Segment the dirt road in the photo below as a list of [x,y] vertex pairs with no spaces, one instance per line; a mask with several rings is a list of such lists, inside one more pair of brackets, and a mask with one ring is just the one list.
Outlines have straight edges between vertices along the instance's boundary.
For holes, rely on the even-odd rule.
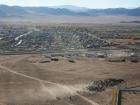
[[[127,85],[131,87],[132,86],[139,85],[140,76],[139,67],[140,67],[139,63],[125,62],[111,62],[100,60],[94,59],[74,59],[75,63],[71,63],[68,59],[61,59],[60,57],[58,61],[53,61],[49,60],[49,58],[44,55],[36,54],[30,54],[26,55],[0,55],[0,93],[1,91],[0,98],[0,103],[3,103],[11,105],[16,104],[24,105],[30,104],[36,105],[40,105],[44,104],[49,105],[53,104],[54,105],[104,105],[108,104],[111,100],[111,94],[112,90],[108,91],[101,92],[87,92],[87,85],[93,81],[96,81],[109,78],[123,79],[127,81]],[[45,61],[49,61],[49,62],[41,63],[39,62]],[[11,100],[8,103],[7,100]],[[27,102],[26,104],[23,102]]]
[[35,81],[37,81],[43,84],[47,83],[58,86],[59,87],[66,89],[69,91],[71,91],[75,93],[75,95],[77,95],[78,96],[92,105],[99,105],[99,104],[81,95],[77,93],[76,93],[74,89],[70,88],[67,86],[60,84],[52,82],[51,82],[44,80],[34,77],[23,74],[15,71],[7,67],[5,67],[0,64],[0,68],[3,70],[7,71],[16,75],[18,75],[26,78],[31,79]]

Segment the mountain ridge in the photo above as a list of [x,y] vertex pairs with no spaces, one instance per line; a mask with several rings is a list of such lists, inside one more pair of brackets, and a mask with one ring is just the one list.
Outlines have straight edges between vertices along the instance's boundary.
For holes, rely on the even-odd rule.
[[118,15],[135,16],[140,16],[140,7],[135,8],[131,9],[125,8],[115,8],[99,9],[92,9],[83,7],[79,7],[70,5],[60,6],[56,7],[58,6],[52,7],[53,6],[49,7],[28,7],[12,6],[4,5],[0,5],[0,17],[14,16],[29,15],[34,15],[32,14],[39,15],[61,15],[78,16],[96,16],[113,15]]
[[74,12],[86,12],[91,8],[82,7],[71,5],[60,5],[58,6],[50,6],[50,8],[54,8],[59,9],[57,8],[62,9],[67,9]]

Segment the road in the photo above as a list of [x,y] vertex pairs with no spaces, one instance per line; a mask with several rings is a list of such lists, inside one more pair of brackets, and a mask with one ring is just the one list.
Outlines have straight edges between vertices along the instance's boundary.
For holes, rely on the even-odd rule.
[[32,33],[34,32],[32,31],[41,31],[35,27],[31,28],[31,31],[28,32],[20,35],[15,38],[16,41],[23,37],[24,36],[26,36]]
[[28,32],[18,36],[18,37],[15,38],[15,42],[16,41],[18,40],[24,36],[26,36],[32,33],[33,31],[32,30]]

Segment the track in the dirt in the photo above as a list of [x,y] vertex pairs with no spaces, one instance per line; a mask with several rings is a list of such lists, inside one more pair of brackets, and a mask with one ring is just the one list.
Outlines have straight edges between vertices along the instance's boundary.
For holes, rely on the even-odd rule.
[[[46,83],[58,86],[64,88],[66,88],[74,92],[75,92],[73,89],[67,86],[53,82],[48,81],[44,80],[34,77],[26,75],[22,73],[20,73],[9,68],[1,65],[0,66],[1,69],[9,72],[20,76],[34,80],[44,84],[45,83]],[[99,104],[81,95],[77,93],[74,94],[78,96],[81,98],[92,105],[99,105]]]

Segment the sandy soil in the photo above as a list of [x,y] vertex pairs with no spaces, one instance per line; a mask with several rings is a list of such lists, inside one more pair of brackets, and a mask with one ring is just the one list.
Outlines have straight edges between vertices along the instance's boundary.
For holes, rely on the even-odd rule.
[[[3,105],[26,105],[30,104],[33,105],[99,105],[105,105],[110,103],[112,95],[112,91],[113,90],[109,89],[103,92],[88,92],[85,88],[87,84],[93,81],[105,79],[109,78],[124,79],[127,83],[128,87],[140,85],[140,63],[124,62],[119,63],[113,62],[108,62],[103,60],[87,59],[88,58],[80,59],[74,59],[75,63],[70,62],[66,59],[59,59],[59,61],[54,61],[43,63],[39,63],[42,61],[50,59],[42,55],[0,55],[0,103]],[[128,103],[127,105],[133,105]]]

